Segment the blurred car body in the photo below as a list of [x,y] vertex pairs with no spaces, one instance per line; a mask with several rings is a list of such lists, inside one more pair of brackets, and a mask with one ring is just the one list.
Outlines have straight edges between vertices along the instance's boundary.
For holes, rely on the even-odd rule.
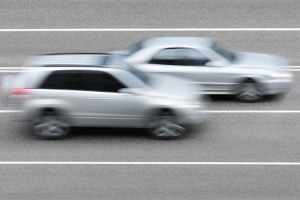
[[[51,139],[61,138],[67,134],[71,127],[122,127],[147,128],[152,135],[158,138],[177,138],[181,136],[185,133],[186,125],[200,124],[203,114],[203,105],[198,96],[195,92],[196,88],[177,78],[164,76],[153,76],[151,80],[136,69],[131,67],[124,69],[89,67],[48,67],[30,68],[21,73],[2,84],[6,97],[7,103],[19,106],[23,109],[25,118],[33,122],[33,132],[42,138]],[[151,87],[147,84],[150,80],[156,82]]]
[[108,67],[115,66],[115,67],[119,66],[123,64],[124,56],[119,55],[115,54],[101,53],[59,53],[57,54],[49,54],[33,56],[26,60],[24,64],[23,63],[23,67],[27,68],[28,67],[74,67],[78,66],[79,67],[83,66],[88,67]]
[[284,94],[290,90],[292,83],[292,75],[288,61],[280,57],[271,55],[252,53],[232,52],[222,47],[213,40],[209,38],[185,37],[162,37],[149,39],[139,43],[128,50],[112,52],[110,53],[126,56],[126,62],[131,64],[145,72],[167,74],[185,78],[192,83],[202,85],[206,94],[226,94],[235,95],[239,100],[247,102],[254,102],[259,100],[265,95],[273,95]]

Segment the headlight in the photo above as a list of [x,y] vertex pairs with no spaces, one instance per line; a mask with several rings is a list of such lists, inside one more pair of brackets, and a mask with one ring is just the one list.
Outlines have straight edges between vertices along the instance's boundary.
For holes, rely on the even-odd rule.
[[273,73],[269,75],[273,78],[292,78],[293,77],[292,73]]

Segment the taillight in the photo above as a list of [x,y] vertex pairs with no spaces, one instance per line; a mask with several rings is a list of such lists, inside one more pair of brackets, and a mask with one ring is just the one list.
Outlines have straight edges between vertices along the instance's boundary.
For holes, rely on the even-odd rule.
[[12,95],[29,95],[31,93],[32,89],[22,88],[17,88],[13,89],[10,91]]

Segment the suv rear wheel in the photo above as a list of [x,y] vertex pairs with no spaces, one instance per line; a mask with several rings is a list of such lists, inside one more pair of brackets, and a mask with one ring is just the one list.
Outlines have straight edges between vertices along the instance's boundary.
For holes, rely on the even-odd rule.
[[38,136],[43,139],[60,139],[67,135],[68,134],[70,130],[70,125],[65,121],[67,120],[63,120],[63,117],[58,115],[56,111],[51,110],[47,110],[49,111],[45,111],[39,116],[34,120],[33,129],[34,134]]

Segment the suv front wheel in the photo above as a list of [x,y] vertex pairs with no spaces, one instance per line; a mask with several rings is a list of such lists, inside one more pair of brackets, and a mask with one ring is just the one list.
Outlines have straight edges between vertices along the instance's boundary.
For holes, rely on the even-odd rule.
[[181,137],[186,131],[186,130],[183,126],[178,123],[178,119],[177,117],[172,111],[168,110],[163,110],[151,117],[150,121],[148,125],[148,130],[151,135],[158,139],[175,139]]

